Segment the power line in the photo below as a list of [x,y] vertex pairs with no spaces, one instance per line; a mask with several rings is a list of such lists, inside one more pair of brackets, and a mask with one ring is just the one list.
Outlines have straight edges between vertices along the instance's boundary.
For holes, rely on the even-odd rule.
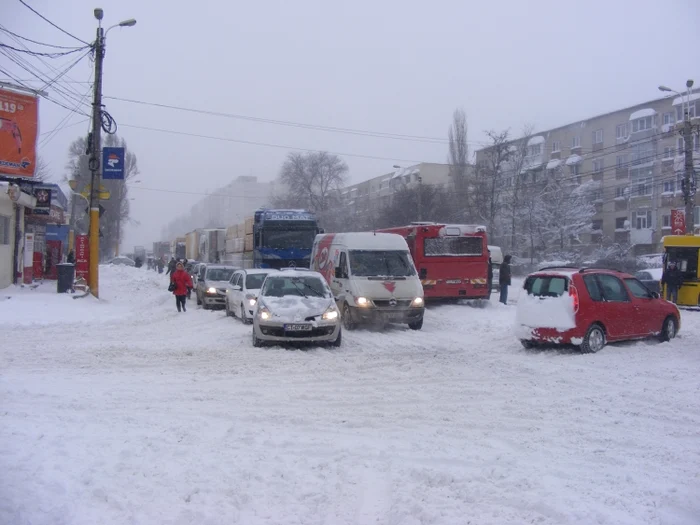
[[[68,128],[76,126],[87,122],[90,122],[90,119],[84,119],[86,120],[82,120],[63,126],[60,131],[64,130]],[[52,132],[53,130],[45,132],[44,132],[39,135],[39,136],[43,136],[48,134]]]
[[60,52],[53,52],[49,53],[45,52],[39,52],[26,49],[25,50],[16,48],[7,44],[0,43],[0,47],[8,48],[16,52],[28,54],[34,56],[40,56],[50,58],[58,58],[69,55],[87,48],[89,46],[85,46],[81,48],[76,48],[72,50],[68,51]]
[[[124,102],[161,108],[201,114],[212,116],[257,122],[291,127],[314,130],[390,139],[441,144],[448,144],[447,140],[442,138],[392,133],[328,126],[265,118],[239,114],[227,113],[172,105],[111,96],[106,96],[103,98]],[[469,143],[483,145],[482,143],[468,141]]]
[[0,25],[0,30],[5,32],[10,35],[37,45],[40,45],[57,49],[68,49],[66,50],[79,49],[75,47],[70,47],[51,44],[43,43],[15,33]]
[[60,131],[66,127],[65,123],[66,124],[73,115],[78,114],[78,109],[80,105],[83,101],[91,92],[91,88],[88,88],[80,102],[74,107],[72,111],[67,114],[53,129],[39,144],[40,146],[44,146],[48,144]]
[[[268,147],[279,148],[290,150],[313,152],[319,151],[319,149],[303,148],[277,144],[252,141],[192,133],[188,132],[157,128],[127,124],[119,124],[123,127],[126,127],[164,133],[221,141]],[[423,162],[422,160],[378,156],[328,151],[326,152],[337,155],[378,160],[397,161],[419,163]]]
[[60,27],[42,15],[29,5],[23,0],[18,0],[22,4],[35,14],[41,18],[52,26],[68,36],[69,36],[78,41],[86,45],[90,45],[88,43],[79,38],[65,30]]

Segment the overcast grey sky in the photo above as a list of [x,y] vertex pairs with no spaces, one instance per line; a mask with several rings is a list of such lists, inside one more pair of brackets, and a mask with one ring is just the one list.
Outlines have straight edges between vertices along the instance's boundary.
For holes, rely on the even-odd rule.
[[[662,82],[680,90],[688,77],[700,82],[700,3],[696,0],[591,0],[581,3],[541,0],[466,1],[362,0],[347,3],[310,0],[249,2],[161,0],[25,0],[43,15],[85,41],[94,41],[96,23],[92,8],[103,7],[105,27],[131,17],[138,19],[136,27],[112,30],[108,37],[103,88],[105,95],[264,118],[378,132],[445,138],[453,110],[463,106],[468,116],[473,149],[484,141],[484,129],[521,129],[527,122],[542,130],[660,96],[656,86]],[[119,133],[138,157],[142,183],[132,188],[132,215],[141,225],[127,227],[125,247],[157,241],[162,226],[200,198],[167,191],[206,193],[241,175],[255,175],[261,180],[274,180],[286,153],[295,147],[388,158],[384,160],[345,156],[353,182],[391,171],[392,164],[415,161],[446,162],[447,144],[351,135],[195,114],[138,105],[107,99],[105,105],[120,127]],[[17,0],[1,0],[3,25],[16,33],[45,42],[68,46],[77,43],[34,15]],[[50,164],[55,180],[63,175],[68,143],[87,131],[87,123],[65,127],[38,150]],[[281,148],[228,142],[134,129],[128,124],[285,146]],[[40,114],[41,132],[52,130],[69,112],[42,99]],[[92,65],[87,59],[68,73],[74,81],[88,81]],[[30,77],[0,55],[0,65],[25,79]],[[88,84],[69,84],[82,95]],[[45,60],[57,67],[73,59]],[[74,114],[67,125],[85,120]]]

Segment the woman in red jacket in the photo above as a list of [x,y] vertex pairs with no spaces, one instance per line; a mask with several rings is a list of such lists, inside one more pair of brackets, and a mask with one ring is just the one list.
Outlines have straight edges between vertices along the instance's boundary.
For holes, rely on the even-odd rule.
[[171,275],[171,285],[174,285],[173,293],[176,298],[176,304],[178,312],[182,311],[186,311],[186,300],[188,292],[193,288],[193,284],[190,275],[185,271],[182,263],[177,263],[175,271]]

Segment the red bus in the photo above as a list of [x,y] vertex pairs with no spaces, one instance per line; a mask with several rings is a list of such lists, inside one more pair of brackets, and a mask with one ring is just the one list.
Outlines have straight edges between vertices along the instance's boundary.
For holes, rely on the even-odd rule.
[[402,235],[406,240],[423,286],[425,299],[479,299],[488,298],[490,294],[488,279],[488,263],[489,259],[486,230],[483,226],[471,225],[424,223],[412,223],[408,226],[383,229],[377,231]]

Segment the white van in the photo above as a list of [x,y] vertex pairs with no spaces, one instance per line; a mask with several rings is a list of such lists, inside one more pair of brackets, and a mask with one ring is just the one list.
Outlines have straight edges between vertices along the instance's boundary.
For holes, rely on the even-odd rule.
[[497,291],[500,289],[499,282],[500,266],[503,262],[504,257],[501,248],[497,246],[493,246],[489,245],[488,248],[492,266],[493,274],[493,279],[491,285],[491,291]]
[[406,323],[412,330],[419,330],[423,325],[424,307],[423,289],[405,239],[398,234],[365,232],[322,234],[316,235],[311,256],[311,269],[320,272],[328,282],[341,312],[344,327],[351,331],[358,323]]

